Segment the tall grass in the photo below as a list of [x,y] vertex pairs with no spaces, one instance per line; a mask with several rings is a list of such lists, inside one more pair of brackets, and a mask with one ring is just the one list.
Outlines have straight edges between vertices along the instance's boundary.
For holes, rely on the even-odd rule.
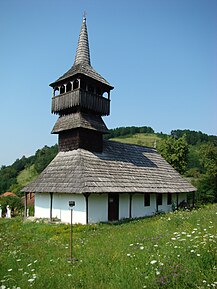
[[32,222],[24,222],[19,218],[9,220],[5,219],[0,219],[0,288],[107,288],[154,288],[176,288],[180,289],[189,288],[217,288],[217,205],[210,206],[189,212],[178,212],[126,222],[113,224],[102,224],[82,226],[78,225],[74,226],[73,242],[73,255],[79,260],[74,262],[67,261],[69,254],[69,243],[70,229],[69,225],[48,224]]

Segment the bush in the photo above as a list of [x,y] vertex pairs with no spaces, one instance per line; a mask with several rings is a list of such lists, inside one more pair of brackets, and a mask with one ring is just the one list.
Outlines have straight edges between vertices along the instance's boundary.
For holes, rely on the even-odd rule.
[[24,207],[24,206],[20,198],[19,197],[11,196],[8,196],[0,198],[0,202],[2,209],[3,214],[7,213],[6,212],[6,206],[9,205],[9,206],[13,215],[14,214],[17,212],[21,212],[21,211]]

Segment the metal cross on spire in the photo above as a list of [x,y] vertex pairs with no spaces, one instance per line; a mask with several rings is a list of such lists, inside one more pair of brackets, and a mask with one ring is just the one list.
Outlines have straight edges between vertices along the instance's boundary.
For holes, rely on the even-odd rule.
[[87,13],[88,12],[84,11],[83,16],[83,20],[86,20]]

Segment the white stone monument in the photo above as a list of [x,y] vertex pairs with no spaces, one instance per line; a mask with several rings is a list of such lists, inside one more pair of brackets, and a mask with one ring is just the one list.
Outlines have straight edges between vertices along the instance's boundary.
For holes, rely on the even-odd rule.
[[11,218],[11,210],[8,204],[6,207],[6,218]]

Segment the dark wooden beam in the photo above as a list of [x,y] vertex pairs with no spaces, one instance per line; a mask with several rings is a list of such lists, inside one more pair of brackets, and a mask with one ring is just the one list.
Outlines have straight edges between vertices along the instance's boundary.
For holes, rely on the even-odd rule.
[[52,221],[52,214],[53,200],[53,193],[50,193],[50,221]]
[[25,196],[24,207],[24,217],[26,220],[27,216],[27,198],[28,194],[29,193],[25,192]]
[[195,192],[193,192],[192,205],[193,209],[195,206]]
[[90,195],[90,193],[83,193],[84,197],[85,197],[86,205],[86,224],[88,224],[89,220],[89,208],[88,199]]
[[179,195],[180,194],[176,193],[176,206],[178,211],[179,199],[179,197],[178,199]]
[[132,218],[132,198],[133,194],[131,192],[129,195],[129,218]]
[[158,206],[158,194],[156,194],[156,212],[158,212],[159,211]]

